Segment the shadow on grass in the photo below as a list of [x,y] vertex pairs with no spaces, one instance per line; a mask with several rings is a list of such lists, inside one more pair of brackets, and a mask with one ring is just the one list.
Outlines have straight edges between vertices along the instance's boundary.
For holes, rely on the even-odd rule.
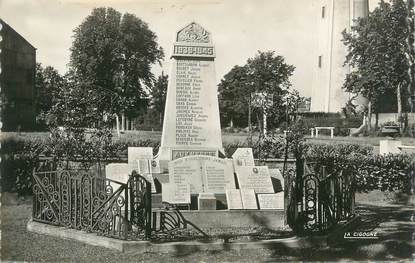
[[[374,227],[370,230],[378,233],[379,238],[375,240],[371,239],[342,239],[334,246],[329,247],[325,245],[325,240],[321,238],[312,238],[297,240],[297,242],[282,242],[265,244],[262,246],[272,253],[265,259],[269,261],[288,260],[325,261],[350,260],[411,260],[414,249],[413,233],[415,233],[415,223],[410,220],[414,218],[415,210],[411,207],[400,205],[385,206],[367,205],[366,204],[357,206],[357,210],[364,220],[374,222]],[[256,223],[268,231],[278,234],[282,232],[273,229],[271,219],[253,214],[251,217]],[[177,255],[187,256],[200,251],[200,248],[177,247]],[[219,251],[210,251],[209,254],[218,254],[221,250],[225,251],[230,250],[231,244],[224,243],[220,247]],[[353,231],[366,231],[365,227],[359,226]]]

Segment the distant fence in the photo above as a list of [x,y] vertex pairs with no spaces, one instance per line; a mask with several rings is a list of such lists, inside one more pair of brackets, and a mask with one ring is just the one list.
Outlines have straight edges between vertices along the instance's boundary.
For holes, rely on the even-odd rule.
[[[378,116],[378,124],[381,125],[384,123],[388,122],[392,122],[399,123],[399,114],[397,113],[379,113]],[[410,125],[415,124],[415,113],[407,113],[408,123]],[[372,125],[373,126],[374,126],[376,122],[376,118],[373,117],[371,121]]]

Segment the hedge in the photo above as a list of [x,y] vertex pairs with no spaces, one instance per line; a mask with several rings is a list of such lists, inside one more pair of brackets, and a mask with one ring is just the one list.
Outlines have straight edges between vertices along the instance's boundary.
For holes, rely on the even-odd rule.
[[[304,156],[309,163],[314,162],[313,166],[317,172],[324,166],[329,174],[343,170],[354,175],[356,179],[356,191],[365,192],[373,190],[410,192],[411,183],[410,171],[414,168],[415,155],[404,154],[383,156],[373,153],[373,147],[368,145],[348,144],[321,144],[305,143],[305,148]],[[25,139],[15,138],[2,139],[1,151],[2,155],[0,184],[2,192],[16,192],[20,194],[30,194],[32,183],[31,175],[34,168],[38,165],[40,154],[50,152],[50,141],[31,137]],[[255,158],[280,158],[284,157],[285,141],[283,137],[270,137],[264,140],[253,142],[253,150]],[[103,155],[116,160],[126,159],[128,146],[153,147],[155,154],[160,144],[157,140],[114,140],[109,147],[103,148],[109,151]],[[235,143],[224,145],[226,156],[231,157],[234,151],[239,147],[247,147],[248,143]]]
[[[34,137],[18,137],[14,136],[1,140],[0,192],[16,192],[21,195],[31,194],[32,180],[32,172],[39,164],[41,156],[49,157],[53,157],[59,166],[64,166],[66,162],[62,156],[69,146],[67,142],[59,145],[51,145],[55,143],[52,139],[42,139]],[[127,148],[130,146],[153,147],[154,151],[158,152],[159,142],[152,140],[136,140],[132,141],[120,140],[114,140],[111,144],[104,147],[100,150],[105,152],[99,155],[112,160],[117,160],[121,161],[127,157]],[[88,157],[82,157],[77,160],[71,160],[79,163],[83,163],[85,167],[92,165],[99,156],[93,156],[86,154]],[[86,151],[92,151],[88,147],[95,147],[90,145],[83,145]]]
[[312,164],[315,171],[321,171],[322,166],[325,166],[327,173],[337,173],[341,170],[355,176],[355,190],[359,192],[366,192],[374,190],[403,192],[410,193],[413,173],[415,173],[415,154],[394,154],[384,155],[374,154],[371,147],[352,144],[335,145],[319,144],[310,146],[305,155],[306,161]]

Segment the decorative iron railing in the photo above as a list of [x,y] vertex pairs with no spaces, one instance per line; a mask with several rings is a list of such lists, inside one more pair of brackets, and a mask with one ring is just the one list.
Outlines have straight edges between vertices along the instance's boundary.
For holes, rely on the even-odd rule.
[[122,239],[140,239],[149,238],[151,233],[151,184],[135,172],[129,177],[129,181],[125,184],[108,179],[90,175],[87,170],[63,170],[61,171],[46,171],[33,173],[34,182],[33,191],[33,220],[40,222],[98,233],[107,236]]
[[136,231],[138,230],[144,230],[144,235],[146,239],[149,239],[152,231],[151,226],[152,219],[151,216],[152,209],[151,198],[151,183],[147,181],[144,177],[140,176],[136,171],[133,171],[128,181],[128,185],[130,200],[129,222],[131,223],[132,230],[136,230],[130,233],[135,233],[140,235],[140,231]]
[[288,191],[287,198],[288,203],[287,208],[287,213],[288,223],[294,231],[302,233],[323,232],[329,229],[340,221],[350,219],[354,214],[354,199],[353,176],[342,172],[335,174],[325,175],[324,168],[320,175],[316,175],[312,170],[305,167],[304,171],[305,175],[294,180],[295,175],[287,178],[292,184],[285,186]]

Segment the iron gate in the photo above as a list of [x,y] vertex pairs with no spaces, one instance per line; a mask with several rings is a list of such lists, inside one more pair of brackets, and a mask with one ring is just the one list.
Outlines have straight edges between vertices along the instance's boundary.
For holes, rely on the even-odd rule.
[[341,172],[337,174],[334,173],[326,176],[323,171],[321,176],[313,174],[310,169],[305,168],[305,175],[297,179],[292,178],[287,181],[292,183],[285,189],[289,189],[287,197],[288,204],[286,212],[289,226],[297,232],[301,233],[324,232],[343,220],[347,220],[354,216],[354,199],[353,176]]

